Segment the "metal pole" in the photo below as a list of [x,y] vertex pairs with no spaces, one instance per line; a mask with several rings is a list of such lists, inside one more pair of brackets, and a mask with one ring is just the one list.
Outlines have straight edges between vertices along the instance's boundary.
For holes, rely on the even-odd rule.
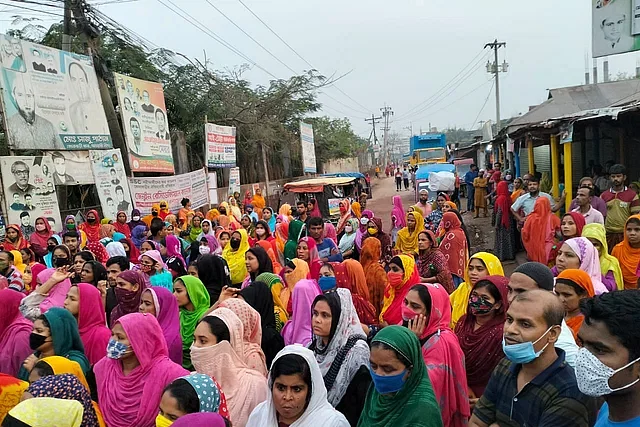
[[499,71],[498,54],[498,50],[499,46],[496,39],[494,48],[495,68],[495,84],[496,106],[496,135],[500,132],[501,128],[500,107],[500,102],[499,79]]

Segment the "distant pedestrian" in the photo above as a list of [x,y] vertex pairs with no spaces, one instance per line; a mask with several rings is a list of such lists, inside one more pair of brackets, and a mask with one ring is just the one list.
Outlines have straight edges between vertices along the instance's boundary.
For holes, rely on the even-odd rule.
[[399,167],[396,171],[395,173],[396,189],[396,191],[400,191],[402,188],[402,175],[403,175]]
[[464,181],[466,185],[467,209],[468,213],[474,211],[475,207],[474,201],[475,189],[473,184],[476,177],[478,177],[478,167],[474,164],[470,164],[470,170],[466,173],[464,177]]
[[406,165],[403,170],[402,175],[404,186],[405,191],[409,191],[409,173],[406,167]]

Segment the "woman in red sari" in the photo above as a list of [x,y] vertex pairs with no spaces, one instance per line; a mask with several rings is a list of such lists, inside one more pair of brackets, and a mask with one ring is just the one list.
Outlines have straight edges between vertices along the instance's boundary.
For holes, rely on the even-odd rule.
[[464,271],[467,265],[468,255],[467,237],[463,229],[461,228],[462,224],[455,212],[445,212],[442,218],[441,223],[445,231],[445,234],[440,244],[440,249],[448,263],[449,271],[451,272],[454,286],[454,288],[464,281]]
[[538,197],[535,203],[533,212],[526,218],[524,226],[522,230],[522,241],[529,260],[549,265],[550,256],[553,246],[556,241],[556,234],[560,229],[560,219],[552,213],[550,200],[545,197]]
[[310,272],[310,278],[317,281],[319,279],[320,269],[323,264],[319,256],[317,245],[314,239],[309,237],[304,237],[299,240],[296,253],[298,258],[304,261],[308,264]]
[[38,217],[35,222],[35,232],[31,234],[30,239],[31,247],[32,249],[38,257],[42,257],[48,253],[47,249],[48,239],[54,234],[48,221],[45,217]]
[[3,249],[6,251],[10,251],[15,250],[19,251],[29,246],[29,242],[25,239],[19,225],[15,224],[9,224],[6,229],[6,236],[5,240],[2,244]]
[[127,222],[127,214],[123,211],[119,211],[116,216],[116,221],[112,224],[115,229],[115,231],[124,234],[127,239],[131,239],[131,230]]

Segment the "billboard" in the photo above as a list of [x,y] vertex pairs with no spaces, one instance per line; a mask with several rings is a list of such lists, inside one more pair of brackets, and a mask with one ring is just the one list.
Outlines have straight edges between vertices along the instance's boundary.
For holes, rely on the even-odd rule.
[[592,49],[594,58],[640,50],[640,0],[592,0]]
[[129,178],[129,186],[135,208],[139,209],[143,216],[150,214],[152,205],[165,199],[168,202],[170,211],[177,213],[182,206],[180,202],[184,198],[188,198],[191,202],[192,209],[196,209],[205,205],[209,204],[207,176],[203,168],[192,172],[180,175],[159,177]]
[[302,148],[302,153],[303,169],[304,173],[317,173],[313,128],[313,125],[300,121],[300,132]]
[[124,211],[130,220],[132,207],[131,198],[128,183],[121,153],[119,149],[113,149],[111,150],[91,150],[89,154],[91,165],[90,169],[94,177],[104,217],[116,221],[118,211]]
[[46,217],[56,232],[61,231],[61,224],[59,208],[52,174],[53,166],[50,156],[2,156],[0,160],[0,169],[2,176],[6,206],[6,218],[9,224],[19,224],[24,235],[29,237],[35,230],[34,226],[37,217]]
[[52,173],[54,182],[54,185],[87,185],[95,183],[91,167],[88,151],[49,151],[44,153],[52,158],[53,165],[53,169]]
[[207,168],[231,168],[236,167],[236,127],[222,126],[209,123],[205,123],[206,147]]
[[132,172],[147,172],[174,173],[170,135],[162,86],[160,83],[150,82],[115,73],[116,89],[124,133]]
[[91,57],[67,52],[0,34],[0,46],[2,100],[4,108],[8,145],[16,150],[78,150],[112,148],[112,142],[101,100],[98,83]]
[[240,193],[241,188],[240,175],[240,171],[239,167],[230,168],[228,193],[231,197],[235,192]]

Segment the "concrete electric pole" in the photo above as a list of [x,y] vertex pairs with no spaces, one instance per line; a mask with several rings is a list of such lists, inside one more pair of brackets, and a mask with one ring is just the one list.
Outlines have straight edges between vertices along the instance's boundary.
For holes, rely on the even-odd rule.
[[[506,47],[506,42],[498,42],[496,38],[494,42],[485,44],[484,49],[488,47],[494,50],[494,60],[493,65],[489,60],[487,63],[487,72],[494,74],[495,80],[496,110],[496,135],[501,131],[500,103],[499,72],[507,72],[508,68],[508,64],[505,59],[502,64],[499,64],[498,59],[498,49],[502,47]],[[513,169],[513,153],[509,151],[508,159],[509,157],[509,168]]]
[[381,107],[380,110],[384,119],[385,123],[383,130],[384,130],[383,149],[383,157],[386,165],[388,162],[388,149],[387,145],[389,128],[389,122],[390,116],[395,115],[391,107],[385,105],[382,109]]
[[[382,117],[375,117],[373,113],[371,117],[364,120],[367,122],[370,122],[372,126],[372,132],[373,140],[372,145],[374,148],[374,153],[375,151],[375,145],[377,145],[376,126],[382,119]],[[377,164],[379,159],[375,159]]]

